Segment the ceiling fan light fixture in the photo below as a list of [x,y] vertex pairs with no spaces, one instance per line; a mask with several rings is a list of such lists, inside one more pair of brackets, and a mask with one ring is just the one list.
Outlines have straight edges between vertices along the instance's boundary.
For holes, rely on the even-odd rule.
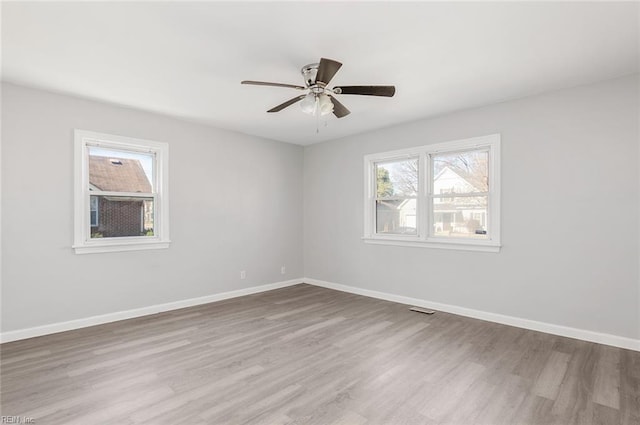
[[314,93],[309,93],[304,97],[300,103],[301,108],[304,113],[312,115],[315,114],[316,110],[316,97]]
[[334,105],[333,104],[330,98],[327,94],[322,94],[320,95],[319,96],[319,102],[318,106],[319,106],[320,115],[324,116],[329,114],[333,112]]

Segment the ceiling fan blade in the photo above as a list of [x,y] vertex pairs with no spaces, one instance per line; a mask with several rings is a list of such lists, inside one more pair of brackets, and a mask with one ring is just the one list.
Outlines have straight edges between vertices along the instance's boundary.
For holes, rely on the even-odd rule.
[[307,88],[300,86],[288,84],[267,82],[257,81],[245,80],[240,83],[242,84],[253,85],[269,86],[280,87],[294,88],[295,89],[304,90]]
[[316,82],[321,82],[327,84],[335,75],[342,65],[342,63],[329,59],[321,58],[318,68],[316,76]]
[[338,94],[366,95],[372,96],[376,96],[393,97],[395,93],[395,86],[342,86],[338,87],[334,87],[333,91]]
[[351,113],[350,112],[342,103],[341,104],[338,100],[331,96],[329,96],[334,106],[333,113],[337,118],[341,118]]
[[298,102],[303,99],[306,95],[300,95],[285,102],[267,111],[268,112],[278,112],[287,107]]

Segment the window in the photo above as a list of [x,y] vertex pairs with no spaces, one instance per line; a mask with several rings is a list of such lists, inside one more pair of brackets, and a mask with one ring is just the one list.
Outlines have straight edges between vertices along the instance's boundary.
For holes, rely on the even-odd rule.
[[430,145],[397,151],[369,155],[365,157],[365,242],[369,243],[498,252],[500,247],[500,202],[499,173],[500,135],[492,135],[476,138]]
[[163,143],[76,130],[75,135],[75,222],[74,248],[76,253],[108,252],[147,249],[167,248],[169,244],[168,199],[168,145]]

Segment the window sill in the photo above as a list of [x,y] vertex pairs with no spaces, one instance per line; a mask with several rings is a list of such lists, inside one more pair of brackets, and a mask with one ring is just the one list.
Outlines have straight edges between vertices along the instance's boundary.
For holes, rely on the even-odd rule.
[[400,239],[363,237],[363,241],[368,244],[387,245],[410,247],[428,248],[471,251],[496,253],[500,252],[501,245],[490,241],[432,241]]
[[169,247],[171,241],[145,241],[143,242],[119,242],[111,243],[91,244],[73,245],[72,247],[75,251],[76,254],[107,253],[108,252],[120,252],[144,250],[165,249]]

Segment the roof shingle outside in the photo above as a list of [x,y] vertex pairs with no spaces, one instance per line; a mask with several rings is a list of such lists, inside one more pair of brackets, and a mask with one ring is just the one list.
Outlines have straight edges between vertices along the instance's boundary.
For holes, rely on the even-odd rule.
[[115,158],[89,155],[89,180],[90,184],[103,191],[146,193],[151,193],[151,185],[139,160],[133,159]]

